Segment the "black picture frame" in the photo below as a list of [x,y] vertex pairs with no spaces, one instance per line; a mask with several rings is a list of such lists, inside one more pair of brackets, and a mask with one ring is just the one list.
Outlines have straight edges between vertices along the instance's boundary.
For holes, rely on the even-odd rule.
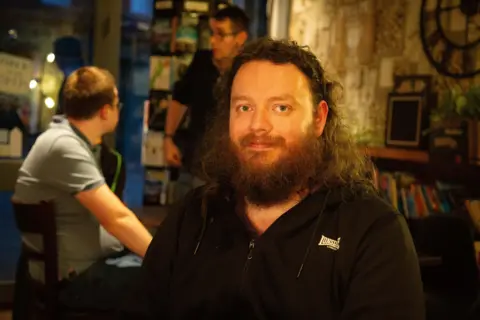
[[428,127],[428,114],[426,108],[426,96],[422,93],[390,93],[388,97],[386,127],[386,132],[385,143],[387,147],[421,149],[425,149],[428,143],[423,135],[423,131]]
[[433,79],[432,75],[415,74],[413,75],[398,75],[394,76],[394,80],[393,93],[402,94],[422,94],[425,98],[425,103],[424,108],[429,112],[437,107],[436,106],[438,99],[436,92],[433,89]]
[[[428,96],[432,92],[432,88],[433,78],[431,75],[395,75],[394,78],[394,92],[399,93],[412,93],[410,94],[418,93],[422,93]],[[405,87],[408,88],[408,91],[400,91],[401,89],[405,90]]]

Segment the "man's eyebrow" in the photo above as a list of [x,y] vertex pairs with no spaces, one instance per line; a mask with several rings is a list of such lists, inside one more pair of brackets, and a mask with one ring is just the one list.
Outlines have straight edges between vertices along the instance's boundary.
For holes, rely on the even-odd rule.
[[282,94],[284,95],[279,95],[271,97],[267,100],[270,102],[274,101],[283,100],[283,101],[288,100],[293,102],[296,103],[298,102],[296,98],[293,95],[289,94]]
[[[281,95],[278,95],[270,97],[266,100],[270,103],[276,101],[290,101],[294,103],[298,103],[297,99],[292,95],[290,94],[285,94]],[[251,99],[249,96],[245,95],[235,95],[231,97],[231,102],[240,101],[250,101]]]
[[236,95],[231,97],[231,101],[246,100],[250,100],[250,98],[248,96],[244,95]]

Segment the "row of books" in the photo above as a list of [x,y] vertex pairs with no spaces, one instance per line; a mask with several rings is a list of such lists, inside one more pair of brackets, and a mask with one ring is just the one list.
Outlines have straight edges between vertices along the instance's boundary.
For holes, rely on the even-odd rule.
[[406,173],[397,172],[393,173],[389,172],[379,172],[375,168],[375,183],[377,188],[380,192],[397,210],[408,218],[422,218],[436,214],[455,214],[458,212],[466,212],[470,219],[471,223],[480,236],[480,195],[478,191],[465,189],[463,186],[453,185],[438,181],[432,184],[426,184],[420,183],[412,176]]
[[425,185],[417,183],[413,180],[408,183],[409,178],[401,174],[395,173],[382,172],[378,176],[378,187],[381,192],[399,212],[403,213],[407,218],[418,218],[425,217],[432,214],[439,213],[451,213],[453,205],[448,192],[431,185]]

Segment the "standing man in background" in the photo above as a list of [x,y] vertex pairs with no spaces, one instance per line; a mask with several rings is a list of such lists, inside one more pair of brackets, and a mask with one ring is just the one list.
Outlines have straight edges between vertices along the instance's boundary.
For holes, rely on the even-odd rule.
[[[183,167],[190,173],[195,163],[196,147],[200,145],[205,131],[210,122],[209,117],[216,103],[214,97],[214,88],[219,76],[230,67],[232,61],[247,40],[250,20],[242,9],[236,6],[227,6],[216,13],[210,21],[211,33],[211,51],[198,51],[195,55],[183,78],[174,85],[172,102],[168,108],[165,129],[164,153],[167,164],[174,167]],[[190,112],[190,122],[183,151],[181,152],[175,141],[175,134],[188,108]],[[201,181],[193,177],[192,188],[200,185]]]

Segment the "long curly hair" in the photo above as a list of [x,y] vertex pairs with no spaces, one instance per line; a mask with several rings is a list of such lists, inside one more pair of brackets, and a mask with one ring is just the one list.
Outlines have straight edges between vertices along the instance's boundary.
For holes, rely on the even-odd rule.
[[369,175],[369,160],[358,149],[348,129],[344,124],[334,98],[338,85],[326,79],[325,72],[315,55],[306,47],[302,47],[293,41],[274,40],[270,38],[261,38],[247,44],[233,61],[231,69],[222,76],[216,88],[217,104],[215,114],[211,115],[212,122],[206,133],[198,158],[195,174],[206,182],[206,193],[232,190],[231,179],[235,161],[227,155],[230,142],[229,131],[230,102],[232,85],[234,79],[239,69],[245,64],[252,61],[267,61],[277,64],[293,64],[306,76],[309,82],[313,100],[313,106],[318,106],[322,100],[326,101],[329,107],[328,115],[323,133],[319,138],[318,149],[319,158],[315,165],[314,174],[308,178],[307,189],[330,188],[342,186],[365,185],[372,185]]

